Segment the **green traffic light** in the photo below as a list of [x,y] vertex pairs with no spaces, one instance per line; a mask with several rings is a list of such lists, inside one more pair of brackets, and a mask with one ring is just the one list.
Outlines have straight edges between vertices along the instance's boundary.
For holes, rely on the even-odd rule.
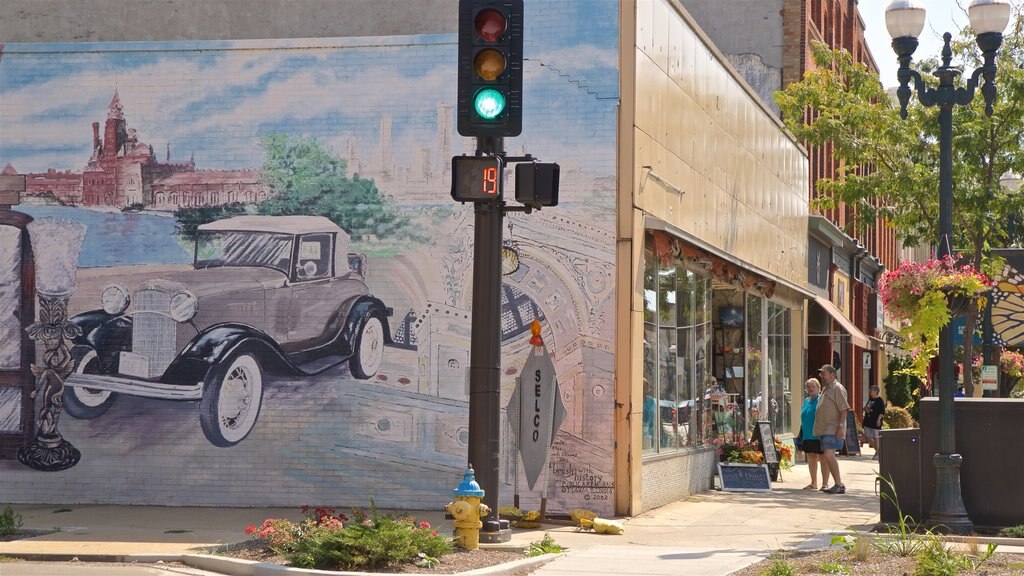
[[486,88],[477,92],[474,98],[474,108],[478,116],[487,120],[491,120],[497,117],[504,111],[506,104],[505,96],[499,91],[492,88]]

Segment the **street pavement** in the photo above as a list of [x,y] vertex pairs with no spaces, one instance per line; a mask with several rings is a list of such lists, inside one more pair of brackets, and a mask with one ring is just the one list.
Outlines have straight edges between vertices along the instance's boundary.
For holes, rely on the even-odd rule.
[[[798,464],[773,485],[772,493],[705,492],[624,520],[625,534],[614,536],[577,531],[574,527],[551,524],[529,530],[514,529],[512,542],[501,545],[522,548],[548,534],[569,551],[541,565],[532,564],[535,576],[562,576],[607,573],[610,569],[622,574],[724,576],[764,558],[777,549],[810,549],[827,547],[834,533],[870,530],[878,520],[879,502],[874,483],[877,466],[868,448],[865,455],[839,458],[847,493],[841,496],[801,490],[808,482],[807,464]],[[326,571],[303,571],[203,555],[214,547],[246,540],[245,527],[271,517],[302,519],[298,509],[237,509],[83,505],[59,506],[22,505],[12,507],[23,516],[26,529],[60,530],[37,538],[0,542],[0,556],[55,562],[53,575],[92,574],[72,571],[71,559],[133,562],[184,561],[197,571],[173,573],[204,574],[202,570],[241,576],[268,574],[332,574]],[[28,576],[47,572],[15,572],[19,564],[0,564],[0,576]],[[446,526],[442,511],[416,513],[436,526]],[[501,574],[510,572],[509,567],[499,567],[474,574]],[[172,573],[159,571],[136,573],[140,575]],[[1015,551],[1001,546],[999,551]]]

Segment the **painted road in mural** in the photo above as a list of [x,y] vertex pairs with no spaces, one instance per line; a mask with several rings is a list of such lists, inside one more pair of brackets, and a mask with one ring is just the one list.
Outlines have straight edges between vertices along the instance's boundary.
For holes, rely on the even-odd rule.
[[[82,452],[82,461],[64,473],[45,475],[1,459],[0,500],[218,505],[364,504],[377,493],[398,507],[433,507],[445,501],[466,463],[473,209],[450,201],[450,156],[472,151],[475,142],[455,134],[455,37],[440,35],[275,41],[5,46],[0,66],[0,166],[5,174],[26,176],[22,207],[33,216],[77,219],[88,226],[68,315],[85,330],[73,344],[77,370],[69,378],[60,432]],[[562,166],[559,207],[506,218],[502,296],[502,405],[506,404],[529,349],[529,324],[538,319],[553,359],[567,415],[552,451],[548,509],[554,512],[584,506],[606,514],[611,510],[613,415],[615,113],[618,97],[616,2],[568,2],[544,17],[532,12],[524,100],[541,103],[524,116],[524,138],[509,140],[510,154],[529,153]],[[509,495],[519,473],[507,428],[503,427],[502,492]]]

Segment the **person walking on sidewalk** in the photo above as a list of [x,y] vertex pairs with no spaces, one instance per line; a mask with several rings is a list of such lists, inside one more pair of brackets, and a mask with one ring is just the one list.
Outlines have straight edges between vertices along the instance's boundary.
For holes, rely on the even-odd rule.
[[808,490],[818,490],[817,479],[817,472],[820,465],[822,477],[822,489],[828,486],[829,471],[822,457],[822,450],[820,441],[814,433],[815,414],[819,399],[820,383],[817,378],[809,378],[805,384],[806,395],[801,412],[801,449],[806,455],[808,464],[811,483],[803,489]]
[[832,494],[845,494],[845,486],[842,482],[836,451],[842,447],[846,434],[847,414],[850,408],[845,388],[838,382],[836,370],[833,366],[826,364],[819,369],[819,374],[824,384],[824,388],[820,394],[816,410],[813,432],[820,440],[824,459],[835,485],[830,488],[822,488],[822,491]]
[[869,399],[864,408],[864,416],[863,423],[864,435],[867,442],[875,451],[872,459],[878,460],[880,433],[882,426],[883,416],[885,412],[885,402],[879,397],[880,391],[878,385],[871,385],[869,391]]

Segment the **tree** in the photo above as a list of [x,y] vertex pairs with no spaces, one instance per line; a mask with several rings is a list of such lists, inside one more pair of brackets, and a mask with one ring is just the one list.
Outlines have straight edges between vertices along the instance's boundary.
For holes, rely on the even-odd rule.
[[357,175],[347,177],[345,161],[323,149],[314,137],[307,138],[279,133],[269,133],[260,140],[266,155],[262,170],[264,182],[271,188],[271,197],[258,206],[259,213],[266,215],[322,215],[333,221],[355,238],[372,236],[385,239],[404,238],[411,233],[409,220],[377,188],[372,180],[361,178]]
[[[933,244],[938,236],[938,108],[924,108],[913,96],[906,121],[899,117],[898,103],[889,97],[876,76],[844,50],[834,50],[815,42],[812,53],[817,68],[774,96],[788,128],[799,138],[816,147],[830,143],[839,166],[835,178],[824,178],[816,183],[821,194],[812,205],[821,210],[844,204],[851,209],[858,230],[849,231],[855,235],[870,225],[883,222],[895,228],[905,246]],[[1008,245],[1021,227],[1012,225],[1024,210],[1024,194],[1010,195],[999,187],[999,176],[1009,170],[1024,174],[1024,34],[1024,9],[1018,6],[998,56],[997,96],[992,117],[986,117],[980,89],[972,105],[955,107],[953,120],[954,226],[954,250],[978,268],[992,273],[999,266],[989,249]],[[969,29],[962,30],[952,45],[954,60],[972,70],[981,64],[981,54]],[[940,65],[937,56],[920,62],[921,75],[933,86],[938,80],[928,74]],[[966,333],[974,333],[976,318],[969,317]],[[965,374],[965,384],[970,393],[974,386],[969,374]],[[964,352],[971,357],[970,338]]]

